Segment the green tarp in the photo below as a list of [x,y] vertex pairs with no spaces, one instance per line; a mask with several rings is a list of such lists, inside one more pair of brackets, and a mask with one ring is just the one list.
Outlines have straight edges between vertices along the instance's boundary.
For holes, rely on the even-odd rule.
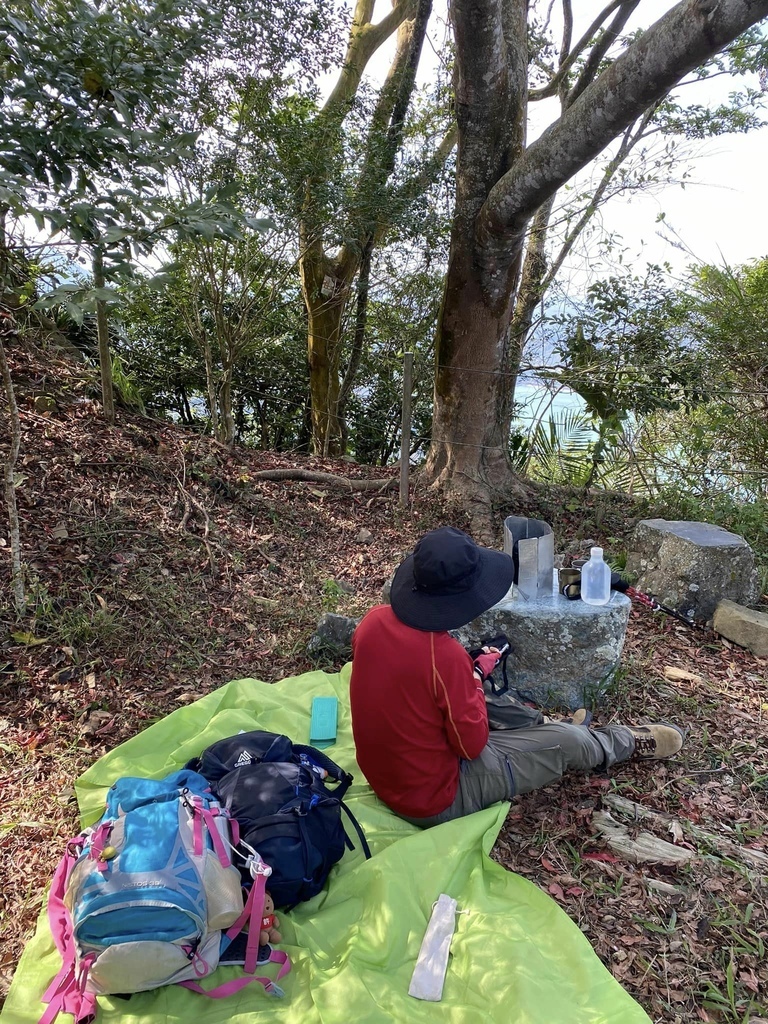
[[[293,971],[284,979],[285,999],[269,998],[257,984],[226,1000],[208,1000],[176,986],[123,998],[101,997],[98,1024],[273,1024],[383,1024],[390,1021],[521,1024],[649,1024],[649,1018],[604,968],[581,931],[545,892],[493,862],[488,856],[508,810],[506,803],[434,829],[419,831],[391,814],[375,797],[356,766],[350,726],[347,667],[337,676],[316,671],[272,685],[240,679],[177,711],[101,758],[76,783],[83,824],[99,817],[106,788],[120,775],[164,776],[218,738],[257,728],[284,733],[298,742],[307,742],[312,696],[338,694],[340,710],[338,743],[326,752],[356,776],[347,801],[364,828],[374,856],[366,862],[359,851],[345,854],[322,894],[281,917],[282,945],[293,961]],[[459,910],[442,1002],[428,1003],[407,996],[408,986],[434,902],[443,891],[458,900]],[[33,1024],[40,1015],[39,997],[60,965],[43,915],[36,934],[25,949],[1,1018],[4,1024]],[[235,968],[220,968],[215,983],[239,974]]]

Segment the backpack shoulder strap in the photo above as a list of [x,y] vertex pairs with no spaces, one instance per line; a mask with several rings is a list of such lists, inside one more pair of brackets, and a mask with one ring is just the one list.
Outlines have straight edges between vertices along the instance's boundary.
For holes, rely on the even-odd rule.
[[68,881],[82,847],[83,835],[68,842],[65,853],[56,869],[49,893],[47,913],[54,941],[63,961],[62,967],[42,997],[42,1002],[48,1004],[38,1024],[50,1024],[61,1011],[71,1014],[77,1024],[84,1024],[94,1019],[97,1009],[95,996],[85,991],[85,980],[89,965],[83,961],[78,969],[76,961],[76,950],[71,917],[64,901]]
[[268,961],[281,964],[278,971],[276,980],[266,977],[253,974],[248,976],[233,979],[220,985],[213,989],[206,990],[196,982],[188,981],[179,982],[179,985],[206,997],[215,999],[227,997],[238,992],[251,983],[259,983],[264,987],[266,994],[280,998],[285,995],[284,990],[277,984],[291,969],[290,959],[284,951],[272,949]]
[[[358,836],[366,859],[371,859],[371,852],[362,828],[356,818],[343,800],[340,800],[340,804],[350,820]],[[354,848],[346,836],[349,847],[352,849]]]

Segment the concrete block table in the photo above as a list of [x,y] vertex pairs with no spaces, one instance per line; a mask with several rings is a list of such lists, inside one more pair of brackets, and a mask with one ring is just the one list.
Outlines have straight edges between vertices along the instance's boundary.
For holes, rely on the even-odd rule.
[[452,632],[462,645],[470,649],[480,646],[480,642],[502,632],[510,638],[511,650],[507,660],[507,673],[511,691],[520,698],[545,708],[566,706],[572,710],[598,702],[617,673],[624,644],[631,602],[625,595],[614,592],[606,605],[592,606],[580,600],[570,601],[560,596],[525,601],[515,587],[504,600],[466,626]]

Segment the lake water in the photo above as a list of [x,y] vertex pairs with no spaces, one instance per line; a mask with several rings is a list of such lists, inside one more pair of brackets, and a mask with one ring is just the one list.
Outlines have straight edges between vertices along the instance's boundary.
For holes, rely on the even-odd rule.
[[584,411],[585,403],[579,395],[567,388],[560,390],[553,396],[549,387],[538,382],[527,379],[518,379],[515,391],[515,400],[519,407],[516,420],[524,430],[541,418],[546,422],[551,417],[560,418],[565,412]]

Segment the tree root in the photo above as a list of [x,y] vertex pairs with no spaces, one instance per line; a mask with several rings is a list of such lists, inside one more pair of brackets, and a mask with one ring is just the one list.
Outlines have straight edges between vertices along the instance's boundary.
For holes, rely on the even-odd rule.
[[250,479],[278,481],[287,480],[294,480],[319,483],[345,488],[351,491],[377,491],[382,492],[398,484],[398,479],[394,477],[385,479],[366,480],[350,479],[323,472],[294,468],[287,469],[263,470],[250,474]]

